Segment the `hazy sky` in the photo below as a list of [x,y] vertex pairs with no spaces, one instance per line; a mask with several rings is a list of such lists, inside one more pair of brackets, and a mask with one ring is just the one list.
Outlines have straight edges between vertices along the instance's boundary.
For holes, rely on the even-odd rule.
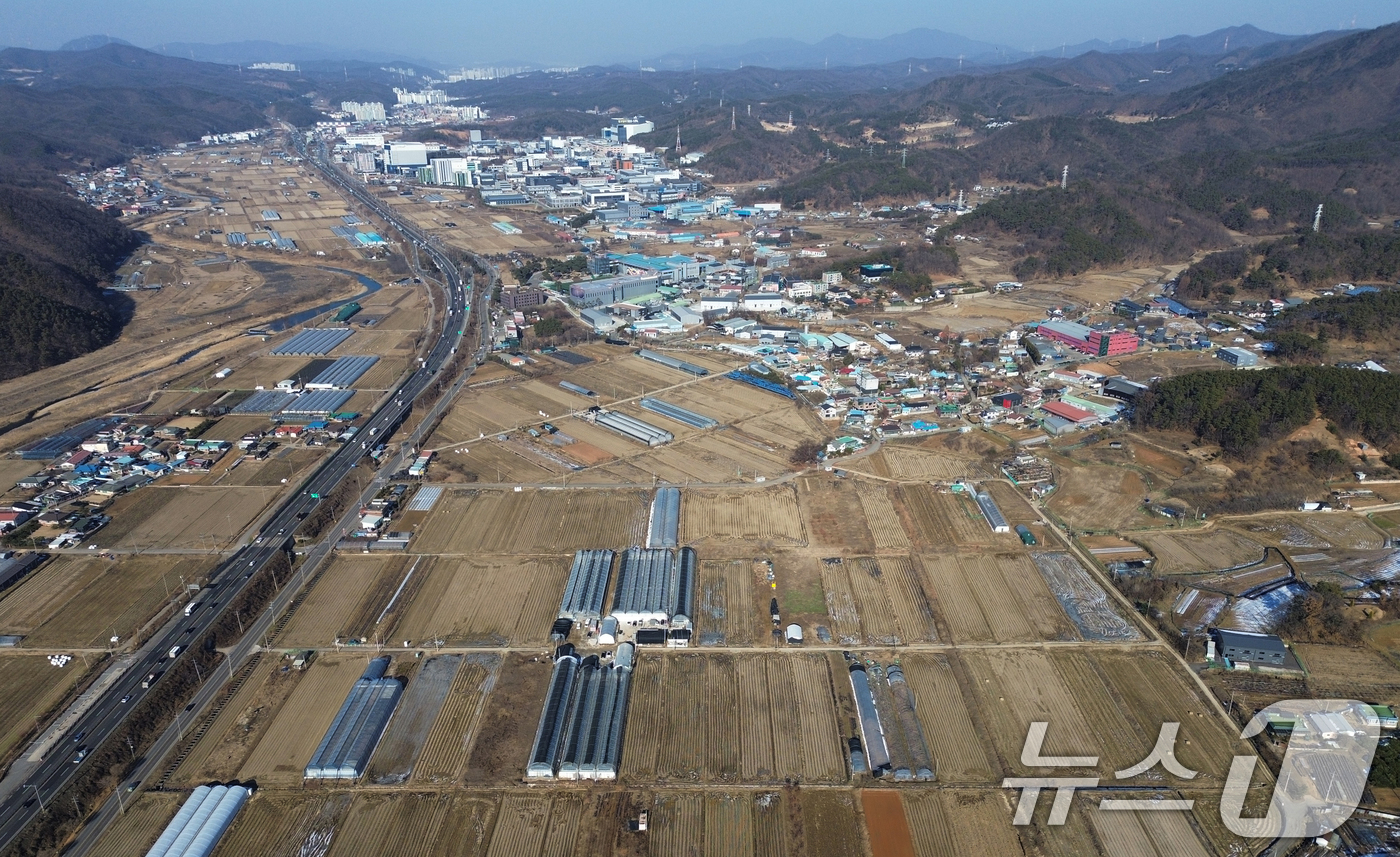
[[316,43],[363,49],[378,49],[453,64],[472,64],[513,59],[565,64],[622,60],[682,51],[689,45],[737,44],[753,38],[787,36],[810,42],[835,34],[876,38],[924,26],[1026,50],[1099,38],[1154,39],[1183,33],[1197,35],[1225,26],[1248,23],[1276,32],[1297,34],[1349,27],[1374,27],[1400,18],[1396,0],[1342,0],[1335,2],[1284,0],[1161,0],[1151,4],[1118,0],[980,0],[970,3],[965,0],[768,0],[759,4],[748,0],[630,4],[548,0],[515,3],[462,0],[426,0],[416,3],[387,0],[291,0],[278,4],[161,0],[0,0],[0,43],[49,49],[75,37],[104,33],[144,47],[175,41],[215,43],[256,39],[288,43]]

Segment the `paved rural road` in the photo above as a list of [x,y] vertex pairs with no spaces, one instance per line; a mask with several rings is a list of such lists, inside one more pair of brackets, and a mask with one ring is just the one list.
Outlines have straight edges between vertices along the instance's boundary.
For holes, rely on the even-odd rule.
[[[80,747],[96,747],[106,742],[148,691],[141,686],[148,675],[162,674],[173,665],[169,651],[201,640],[251,577],[279,551],[291,545],[291,536],[301,518],[333,491],[370,447],[393,434],[406,417],[415,398],[435,380],[435,375],[450,359],[464,332],[471,286],[464,287],[459,271],[446,254],[423,233],[397,218],[383,204],[352,184],[326,162],[323,149],[312,160],[331,182],[385,219],[434,261],[443,274],[448,304],[431,351],[417,370],[407,377],[352,440],[339,449],[266,521],[254,542],[238,550],[211,574],[209,586],[199,596],[202,606],[190,617],[177,613],[138,653],[134,662],[68,731],[76,740],[63,736],[17,790],[0,798],[0,850],[8,846],[85,766],[75,757]],[[227,673],[237,670],[259,640],[257,633],[249,633],[229,651],[228,667],[218,670],[219,682],[206,682],[195,697],[195,708],[182,714],[173,729],[177,741],[181,732],[213,699]],[[147,776],[171,745],[167,732],[151,750],[135,778]],[[494,284],[474,292],[482,298],[479,319],[483,324],[479,358],[489,346],[487,305]],[[88,826],[98,833],[119,808],[110,800]],[[306,577],[299,572],[292,585],[284,587],[275,603],[285,607]],[[266,628],[279,610],[272,610],[258,620]],[[436,416],[451,396],[444,396],[428,417]],[[304,569],[321,556],[308,556]],[[466,372],[453,389],[465,382]],[[425,418],[418,431],[431,423]]]

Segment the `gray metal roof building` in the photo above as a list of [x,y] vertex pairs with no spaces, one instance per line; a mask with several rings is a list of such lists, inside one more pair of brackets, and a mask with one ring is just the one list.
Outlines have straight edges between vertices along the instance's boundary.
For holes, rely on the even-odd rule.
[[975,496],[976,501],[993,532],[1000,533],[1010,532],[1009,526],[1004,516],[989,494],[985,492],[977,492]]
[[1287,659],[1287,649],[1281,638],[1276,635],[1218,629],[1212,632],[1220,648],[1219,655],[1233,663],[1244,663],[1268,665],[1283,665]]
[[596,620],[601,617],[604,599],[610,578],[615,553],[610,550],[581,550],[576,553],[566,585],[558,616],[580,622]]
[[718,421],[693,411],[653,398],[647,397],[640,400],[639,404],[641,408],[661,415],[698,429],[705,429],[714,427],[718,425]]
[[389,657],[381,657],[373,660],[351,690],[304,771],[305,779],[358,779],[362,774],[398,702],[403,686],[397,679],[382,678],[389,663]]
[[351,335],[354,331],[344,328],[315,328],[302,331],[270,352],[274,356],[319,356],[327,354]]
[[291,394],[275,390],[265,390],[256,392],[233,408],[231,414],[274,414],[292,402],[295,396]]
[[306,389],[342,389],[350,386],[379,361],[378,356],[346,356],[338,359],[306,384]]
[[671,441],[675,438],[672,433],[630,416],[616,411],[603,411],[595,415],[595,422],[620,434],[651,446],[659,446]]
[[328,389],[330,390],[318,390],[302,394],[279,411],[285,416],[315,416],[329,414],[336,411],[355,394],[355,390]]
[[647,349],[640,349],[636,354],[642,358],[654,362],[697,376],[705,376],[709,374],[709,370],[695,364],[686,362],[670,356]]
[[648,533],[647,548],[674,548],[678,546],[678,536],[680,497],[680,489],[675,487],[663,487],[656,492],[651,505]]

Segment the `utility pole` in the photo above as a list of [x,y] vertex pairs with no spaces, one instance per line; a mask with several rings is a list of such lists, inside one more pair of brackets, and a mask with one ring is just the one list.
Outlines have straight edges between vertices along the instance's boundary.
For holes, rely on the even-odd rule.
[[1316,209],[1312,229],[1315,233],[1320,231],[1322,217],[1324,208],[1324,204],[1319,204]]
[[1065,165],[1062,172],[1061,185],[1061,189],[1063,190],[1067,189],[1069,170],[1069,166]]

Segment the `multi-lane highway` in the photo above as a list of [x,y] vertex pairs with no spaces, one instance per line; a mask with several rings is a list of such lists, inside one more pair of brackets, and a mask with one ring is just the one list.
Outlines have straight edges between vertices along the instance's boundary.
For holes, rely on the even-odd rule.
[[[419,365],[346,444],[341,447],[266,521],[256,537],[226,560],[211,574],[209,584],[198,596],[199,605],[191,615],[176,614],[137,654],[135,659],[29,773],[24,783],[0,800],[0,850],[7,846],[61,791],[84,766],[80,752],[103,744],[151,690],[160,686],[160,678],[191,644],[200,644],[212,626],[253,577],[277,552],[287,548],[297,524],[337,487],[367,450],[388,439],[405,419],[415,401],[452,357],[466,332],[472,295],[480,295],[479,321],[483,327],[475,357],[482,358],[489,347],[487,302],[493,289],[473,290],[444,251],[416,228],[396,218],[388,207],[345,178],[327,160],[322,148],[309,156],[330,182],[377,214],[433,259],[442,274],[446,305],[431,334],[435,343]],[[247,657],[255,641],[246,639],[229,654],[235,662]],[[205,688],[196,701],[212,699],[212,688]],[[197,711],[184,714],[186,725],[199,715]],[[293,593],[285,592],[278,599],[285,604]],[[217,677],[221,683],[227,676],[221,666]],[[293,584],[306,580],[306,575],[298,575]],[[172,659],[171,650],[181,647]]]

